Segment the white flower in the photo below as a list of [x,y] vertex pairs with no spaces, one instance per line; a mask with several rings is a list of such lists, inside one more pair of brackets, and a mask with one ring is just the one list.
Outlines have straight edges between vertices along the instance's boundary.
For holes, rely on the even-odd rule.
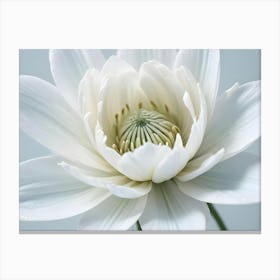
[[57,154],[22,162],[20,168],[20,219],[27,221],[43,221],[61,219],[84,213],[80,221],[80,229],[105,230],[109,229],[126,230],[139,220],[143,230],[204,230],[209,211],[206,203],[236,204],[253,203],[260,201],[259,187],[260,183],[259,158],[243,151],[260,137],[260,81],[233,85],[227,92],[217,97],[220,74],[220,56],[218,50],[122,50],[105,62],[101,52],[94,50],[52,50],[49,57],[51,69],[56,86],[33,76],[20,76],[20,126],[26,133]]

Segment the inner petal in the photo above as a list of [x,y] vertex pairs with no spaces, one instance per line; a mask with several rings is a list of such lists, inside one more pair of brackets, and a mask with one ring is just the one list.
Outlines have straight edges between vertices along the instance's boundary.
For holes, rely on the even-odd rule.
[[115,120],[116,124],[115,125],[116,131],[115,142],[112,146],[118,153],[123,154],[127,152],[132,151],[148,142],[159,145],[166,145],[172,148],[174,144],[176,137],[177,133],[180,133],[180,129],[169,116],[156,111],[142,108],[142,104],[140,102],[137,111],[131,111],[128,105],[122,110],[121,114],[115,114]]

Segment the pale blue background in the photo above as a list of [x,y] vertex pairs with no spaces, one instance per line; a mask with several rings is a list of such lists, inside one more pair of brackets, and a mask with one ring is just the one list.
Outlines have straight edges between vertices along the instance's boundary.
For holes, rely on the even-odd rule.
[[[219,93],[220,94],[230,87],[233,83],[238,82],[242,83],[254,80],[260,80],[260,72],[261,54],[260,50],[221,50],[221,79]],[[251,231],[260,230],[261,219],[260,218],[260,204],[242,206],[235,206],[215,205],[229,230],[234,230],[238,231],[242,230]],[[19,57],[19,70],[20,74],[33,75],[41,78],[53,83],[48,60],[48,50],[20,50]],[[80,216],[76,216],[68,219],[49,222],[20,222],[20,230],[73,230]],[[31,158],[50,154],[50,151],[33,140],[27,135],[20,131],[20,139],[19,143],[20,149],[20,162]],[[255,154],[260,152],[260,140],[249,149],[250,151]],[[214,230],[219,229],[211,218],[207,225],[207,230]],[[103,50],[105,57],[108,57],[116,52],[113,50]]]

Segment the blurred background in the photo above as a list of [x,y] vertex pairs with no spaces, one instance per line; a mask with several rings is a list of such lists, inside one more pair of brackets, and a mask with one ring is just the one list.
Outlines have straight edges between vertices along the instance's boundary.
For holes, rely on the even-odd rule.
[[[230,50],[221,50],[221,73],[219,93],[220,95],[237,81],[241,84],[250,81],[261,79],[261,54],[260,50]],[[260,204],[253,204],[249,205],[237,206],[219,205],[215,205],[216,208],[228,229],[234,231],[261,231],[261,225]],[[48,50],[32,50],[19,50],[19,74],[30,75],[37,76],[54,84],[50,70],[48,58]],[[47,231],[60,230],[74,230],[80,215],[74,217],[62,220],[47,222],[20,222],[19,228],[21,231],[28,230],[43,230]],[[21,162],[32,158],[52,154],[49,150],[42,146],[27,135],[20,130],[19,149],[19,157]],[[254,154],[260,155],[260,139],[247,150]],[[212,217],[207,224],[207,230],[211,231],[219,229]],[[116,53],[115,50],[106,49],[102,51],[106,58]]]

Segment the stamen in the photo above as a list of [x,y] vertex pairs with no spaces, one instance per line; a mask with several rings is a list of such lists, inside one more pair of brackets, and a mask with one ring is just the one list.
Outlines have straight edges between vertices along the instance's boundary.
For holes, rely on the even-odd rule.
[[[112,146],[112,148],[121,154],[131,151],[133,152],[134,150],[147,142],[153,143],[157,145],[165,145],[171,148],[173,147],[177,133],[180,133],[180,130],[176,124],[169,120],[169,115],[165,115],[156,111],[149,111],[142,108],[143,105],[141,101],[138,105],[139,109],[135,111],[131,112],[127,103],[121,111],[121,120],[119,117],[119,113],[115,115],[116,122],[115,126],[116,132],[116,137],[115,142]],[[165,109],[168,113],[169,109],[165,104]],[[149,102],[154,106],[157,105],[152,101]]]
[[171,128],[174,134],[175,133],[176,134],[180,132],[180,129],[176,126],[172,126],[172,128]]
[[116,143],[112,144],[112,148],[116,151],[118,152],[118,149],[116,144],[114,144]]
[[156,108],[157,108],[156,104],[151,100],[150,102],[153,107]]
[[141,142],[139,137],[137,137],[136,140],[136,148],[137,148],[141,146]]
[[125,152],[129,151],[129,143],[130,143],[128,139],[125,141],[125,145],[124,148]]

